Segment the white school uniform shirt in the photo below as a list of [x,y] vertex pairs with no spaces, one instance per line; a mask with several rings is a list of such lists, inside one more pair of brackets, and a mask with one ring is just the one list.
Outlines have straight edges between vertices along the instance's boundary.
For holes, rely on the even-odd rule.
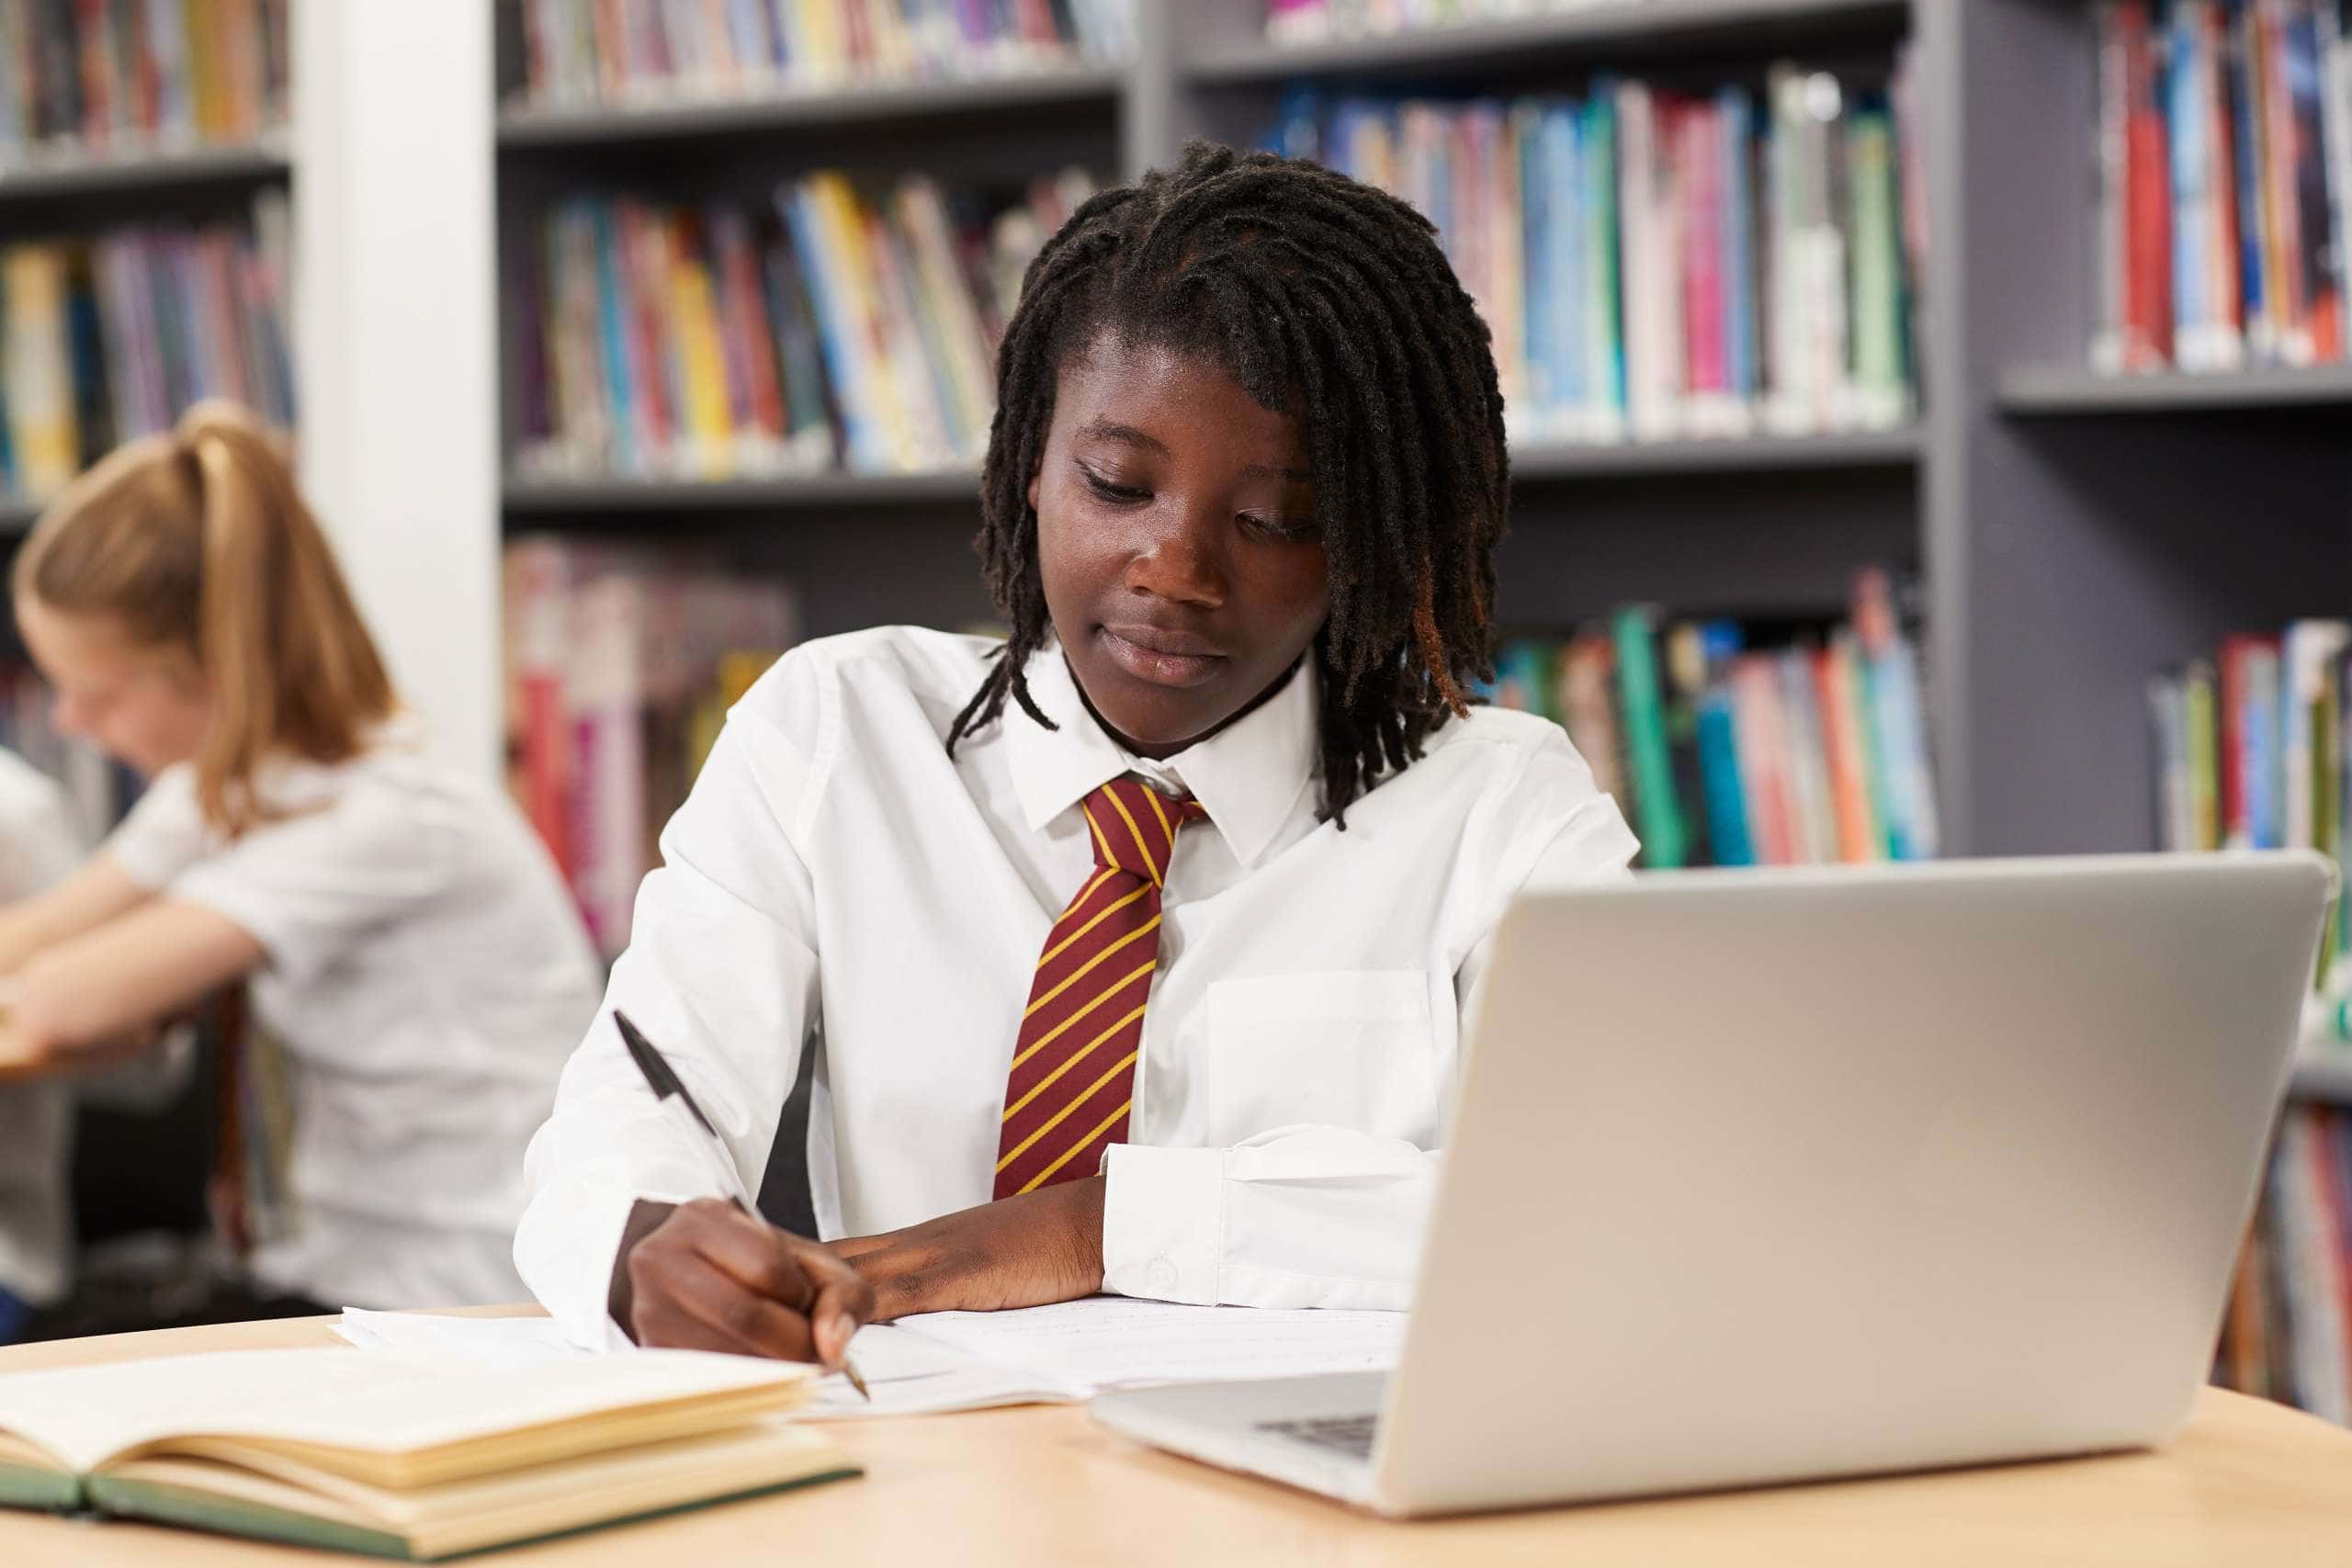
[[532,1131],[548,1114],[560,1065],[595,1010],[601,975],[576,908],[546,852],[503,792],[428,757],[413,725],[390,725],[366,752],[337,765],[282,760],[264,771],[259,795],[278,814],[229,842],[202,821],[190,767],[160,773],[105,849],[141,886],[214,910],[253,936],[267,957],[249,980],[254,1016],[285,1051],[293,1124],[288,1158],[291,1227],[257,1246],[246,1264],[264,1285],[330,1303],[385,1307],[522,1300],[509,1248],[523,1205],[522,1155]]
[[[50,1304],[62,1294],[68,1280],[72,1234],[68,1186],[72,1109],[70,1087],[59,1081],[31,1081],[0,1088],[0,1288],[33,1304]],[[15,902],[36,895],[71,874],[85,847],[62,792],[55,783],[11,751],[0,749],[0,901]]]
[[[1138,761],[1091,718],[1057,647],[1035,655],[1026,676],[1049,730],[1009,703],[1004,717],[947,752],[943,738],[989,668],[991,640],[888,627],[803,645],[738,704],[637,899],[633,937],[606,993],[666,1053],[755,1190],[804,1049],[819,1048],[811,1116],[811,1195],[825,1238],[900,1227],[989,1201],[1009,1066],[1038,956],[1051,925],[1095,868],[1081,799],[1128,771],[1194,793],[1210,818],[1180,834],[1170,863],[1126,1145],[1107,1151],[1103,1287],[1116,1292],[1191,1303],[1393,1307],[1405,1305],[1467,996],[1503,906],[1542,861],[1547,879],[1622,877],[1635,840],[1556,725],[1487,708],[1440,728],[1421,758],[1348,807],[1345,830],[1317,820],[1317,682],[1305,666],[1256,711],[1163,763]],[[594,1346],[623,1343],[605,1304],[618,1237],[634,1200],[684,1201],[721,1191],[713,1166],[654,1101],[605,1017],[566,1066],[555,1113],[528,1155],[532,1199],[515,1242],[521,1273],[572,1338]]]

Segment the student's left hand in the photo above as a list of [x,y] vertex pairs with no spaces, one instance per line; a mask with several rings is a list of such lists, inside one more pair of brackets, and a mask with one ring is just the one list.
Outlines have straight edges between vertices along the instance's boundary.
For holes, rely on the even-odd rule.
[[1106,1179],[1098,1176],[974,1207],[894,1232],[831,1243],[835,1254],[851,1261],[875,1292],[876,1322],[934,1310],[991,1311],[1059,1303],[1096,1293],[1102,1284],[1102,1230]]

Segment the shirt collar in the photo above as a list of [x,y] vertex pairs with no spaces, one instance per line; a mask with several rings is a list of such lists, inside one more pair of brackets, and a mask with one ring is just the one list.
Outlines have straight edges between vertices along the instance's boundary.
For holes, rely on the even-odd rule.
[[1316,772],[1318,695],[1308,655],[1267,702],[1216,734],[1155,765],[1135,756],[1106,733],[1084,705],[1057,641],[1049,638],[1025,667],[1028,688],[1040,711],[1059,727],[1049,731],[1009,701],[1003,717],[1012,780],[1028,828],[1036,832],[1103,783],[1132,771],[1158,783],[1173,774],[1201,803],[1241,865],[1250,867],[1269,850]]

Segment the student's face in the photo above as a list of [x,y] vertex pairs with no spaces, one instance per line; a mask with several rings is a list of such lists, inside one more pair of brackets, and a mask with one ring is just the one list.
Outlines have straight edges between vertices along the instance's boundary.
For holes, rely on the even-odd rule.
[[1028,498],[1037,515],[1042,582],[1051,619],[1069,666],[1097,716],[1136,755],[1169,756],[1233,719],[1270,692],[1309,646],[1328,614],[1326,568],[1305,443],[1294,419],[1265,410],[1214,363],[1106,336],[1060,367],[1052,426]]
[[209,715],[209,698],[193,660],[183,651],[135,644],[116,616],[62,614],[26,595],[16,599],[17,621],[32,657],[55,693],[51,721],[61,735],[87,741],[147,778],[196,755]]

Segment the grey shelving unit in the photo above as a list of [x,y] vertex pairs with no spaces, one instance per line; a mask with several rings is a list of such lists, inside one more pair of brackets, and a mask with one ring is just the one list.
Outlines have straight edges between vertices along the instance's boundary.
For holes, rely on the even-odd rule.
[[[1856,567],[1884,564],[1921,581],[1940,805],[1950,848],[1962,853],[2132,850],[2154,842],[2143,684],[2151,672],[2207,649],[2227,632],[2352,605],[2352,367],[2102,381],[2081,368],[2089,336],[2094,60],[2088,0],[1634,0],[1419,34],[1286,48],[1264,40],[1262,0],[1140,0],[1138,62],[1069,77],[851,90],[761,104],[504,116],[500,135],[503,220],[510,246],[532,204],[555,188],[666,180],[763,190],[799,169],[921,167],[949,176],[1009,178],[1072,160],[1115,176],[1167,161],[1190,135],[1247,142],[1267,126],[1287,81],[1485,84],[1500,92],[1577,86],[1597,69],[1627,67],[1677,81],[1754,80],[1776,58],[1882,70],[1904,38],[1913,51],[1934,238],[1924,313],[1925,418],[1917,430],[1798,440],[1530,448],[1515,453],[1515,520],[1501,559],[1503,619],[1517,626],[1554,626],[1633,598],[1734,612],[1815,612],[1838,604]],[[821,631],[860,615],[984,611],[967,547],[977,512],[968,478],[926,477],[693,487],[512,482],[506,510],[514,525],[684,528],[802,575]],[[519,31],[508,0],[502,83],[519,83]],[[859,586],[891,572],[906,586],[900,602]]]
[[12,230],[24,205],[91,199],[171,197],[211,191],[247,189],[288,178],[291,161],[282,137],[274,134],[251,144],[191,146],[107,154],[53,153],[21,164],[0,164],[0,211]]

